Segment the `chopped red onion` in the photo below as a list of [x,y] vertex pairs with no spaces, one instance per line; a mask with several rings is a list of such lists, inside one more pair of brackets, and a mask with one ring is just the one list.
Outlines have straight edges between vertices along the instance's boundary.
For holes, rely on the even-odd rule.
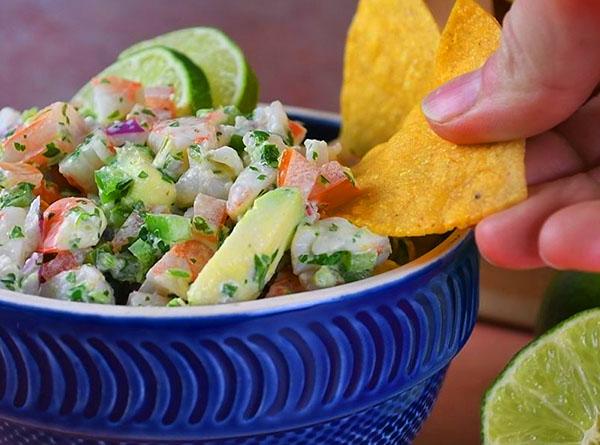
[[124,145],[127,141],[136,144],[145,144],[149,133],[134,119],[127,119],[129,120],[116,122],[114,123],[105,130],[111,144],[115,146],[119,146]]

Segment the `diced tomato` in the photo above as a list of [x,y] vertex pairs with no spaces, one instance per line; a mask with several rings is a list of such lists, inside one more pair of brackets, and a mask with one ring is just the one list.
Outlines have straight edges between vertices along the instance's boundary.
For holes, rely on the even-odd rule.
[[360,190],[356,185],[349,172],[337,161],[332,161],[321,166],[318,176],[311,191],[308,199],[317,203],[320,207],[330,209],[341,205],[351,200],[360,194]]
[[304,156],[294,149],[286,149],[283,154],[279,166],[277,182],[278,187],[298,187],[306,200],[312,189],[319,172],[316,166],[307,160]]
[[63,198],[58,200],[53,203],[44,211],[42,221],[42,242],[39,250],[43,253],[52,253],[60,251],[56,246],[56,239],[66,215],[69,210],[83,203],[91,202],[85,198],[72,198]]
[[56,184],[45,179],[44,179],[36,189],[34,189],[34,194],[40,196],[41,200],[47,204],[51,204],[58,200],[62,198],[60,191],[60,187]]
[[159,111],[161,115],[161,119],[167,119],[175,117],[176,113],[176,107],[173,100],[174,94],[174,88],[168,87],[157,86],[155,87],[149,87],[145,88],[144,93],[146,106],[154,111]]
[[60,251],[54,258],[48,262],[44,263],[41,268],[41,275],[44,280],[47,281],[56,275],[64,271],[74,269],[80,266],[79,262],[73,254],[69,251]]
[[290,120],[289,123],[289,128],[293,138],[294,144],[298,144],[303,141],[307,133],[307,129],[299,122]]

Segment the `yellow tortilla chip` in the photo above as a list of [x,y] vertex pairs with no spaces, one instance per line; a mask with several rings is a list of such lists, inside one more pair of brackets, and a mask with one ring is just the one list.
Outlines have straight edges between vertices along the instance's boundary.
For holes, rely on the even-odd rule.
[[432,86],[436,50],[439,42],[439,32],[436,23],[423,0],[361,0],[349,30],[345,51],[344,76],[341,97],[342,130],[341,139],[345,154],[360,157],[377,144],[387,141],[400,127],[401,123],[413,107]]
[[[469,227],[488,215],[510,206],[526,198],[526,190],[523,140],[494,144],[459,146],[442,139],[431,130],[418,104],[406,119],[401,130],[388,141],[369,152],[353,170],[363,194],[347,205],[335,211],[336,216],[342,216],[361,226],[366,226],[378,233],[390,236],[415,236],[445,232],[452,229]],[[500,29],[496,21],[472,0],[458,0],[442,35],[437,60],[436,74],[440,85],[449,79],[480,67],[499,44]]]

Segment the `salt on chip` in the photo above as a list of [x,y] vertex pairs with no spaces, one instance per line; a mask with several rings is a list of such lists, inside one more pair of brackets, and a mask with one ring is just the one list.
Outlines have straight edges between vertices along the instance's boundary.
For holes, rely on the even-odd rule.
[[[406,119],[401,130],[387,142],[374,148],[353,169],[358,185],[363,191],[361,196],[334,212],[338,216],[347,218],[357,225],[366,226],[379,234],[391,236],[419,236],[472,226],[486,216],[510,206],[526,198],[526,189],[523,140],[491,144],[458,146],[439,137],[430,128],[419,106],[416,106]],[[479,68],[499,45],[500,29],[496,21],[473,0],[457,0],[441,38],[436,70],[437,83],[441,84],[454,77]]]
[[423,0],[361,0],[349,30],[345,49],[344,74],[341,98],[342,129],[341,138],[345,156],[361,157],[374,146],[389,139],[400,127],[401,123],[415,105],[432,86],[436,51],[439,40],[439,31],[435,21]]

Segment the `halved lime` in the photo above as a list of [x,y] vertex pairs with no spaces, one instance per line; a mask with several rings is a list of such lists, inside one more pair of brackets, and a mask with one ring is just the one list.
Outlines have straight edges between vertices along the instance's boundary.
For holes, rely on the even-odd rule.
[[243,112],[249,112],[253,110],[258,100],[258,83],[255,75],[248,63],[241,50],[229,37],[219,30],[205,27],[196,27],[171,32],[136,44],[122,52],[119,58],[128,57],[138,51],[155,45],[159,45],[174,49],[184,54],[204,71],[208,79],[213,100],[214,106],[235,105]]
[[[165,47],[154,47],[137,52],[129,57],[118,60],[96,76],[114,75],[142,83],[145,86],[173,86],[175,90],[175,101],[178,115],[187,115],[192,114],[198,109],[211,107],[212,103],[209,85],[205,75],[202,70],[181,53]],[[75,95],[71,102],[86,113],[93,111],[93,98],[91,86],[89,82]]]
[[486,394],[482,410],[482,423],[483,443],[497,445],[531,444],[592,445],[600,444],[600,309],[593,309],[578,314],[543,335],[522,350],[510,363]]

